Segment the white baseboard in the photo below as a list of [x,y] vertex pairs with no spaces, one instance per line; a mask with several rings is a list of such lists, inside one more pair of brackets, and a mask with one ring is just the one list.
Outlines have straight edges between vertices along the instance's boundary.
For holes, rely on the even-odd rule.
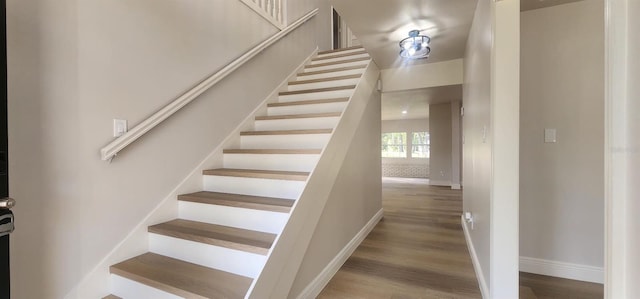
[[316,298],[335,274],[357,248],[366,237],[373,229],[383,216],[383,211],[381,208],[358,233],[336,256],[320,273],[297,297],[297,299],[303,299]]
[[547,260],[521,256],[519,264],[520,271],[530,273],[576,280],[597,283],[604,283],[604,268],[578,264]]
[[430,179],[429,181],[429,185],[440,186],[451,186],[451,182],[449,181],[443,181]]
[[457,190],[461,189],[461,184],[451,184],[451,189]]
[[464,216],[461,216],[461,222],[463,229],[468,249],[471,257],[475,272],[479,285],[482,297],[483,298],[489,298],[489,290],[480,264],[478,258],[473,242],[471,238],[467,224],[464,220]]

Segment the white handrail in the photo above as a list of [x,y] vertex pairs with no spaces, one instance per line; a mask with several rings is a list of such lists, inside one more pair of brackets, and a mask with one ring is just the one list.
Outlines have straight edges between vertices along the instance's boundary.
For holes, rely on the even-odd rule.
[[318,9],[316,8],[288,26],[253,48],[206,79],[170,103],[136,126],[101,149],[101,156],[102,160],[110,160],[118,154],[122,149],[132,143],[196,98],[211,87],[241,66],[262,51],[279,40],[286,35],[300,26],[318,13]]

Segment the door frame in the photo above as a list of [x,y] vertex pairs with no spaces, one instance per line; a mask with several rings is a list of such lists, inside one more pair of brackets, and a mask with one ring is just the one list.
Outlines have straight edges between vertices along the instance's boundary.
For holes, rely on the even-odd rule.
[[605,298],[631,298],[634,285],[633,279],[638,273],[637,265],[630,265],[631,261],[638,260],[638,253],[632,250],[633,242],[638,242],[637,232],[632,228],[638,225],[637,216],[628,208],[632,201],[639,196],[637,189],[633,190],[631,182],[635,179],[631,171],[636,165],[632,165],[635,157],[637,163],[637,149],[633,150],[633,141],[630,137],[637,133],[638,128],[634,126],[629,118],[634,113],[640,113],[640,111],[629,111],[629,107],[634,107],[632,97],[629,93],[629,82],[633,79],[628,72],[629,55],[633,55],[629,49],[629,37],[632,36],[628,23],[630,16],[629,8],[630,0],[605,0],[605,136],[605,243]]

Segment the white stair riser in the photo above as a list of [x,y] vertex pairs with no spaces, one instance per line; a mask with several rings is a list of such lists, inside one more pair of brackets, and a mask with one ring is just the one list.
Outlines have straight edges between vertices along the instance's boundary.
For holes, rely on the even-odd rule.
[[309,172],[313,170],[319,158],[319,154],[224,154],[223,159],[224,168],[245,169],[273,170],[290,171],[298,171]]
[[205,175],[203,178],[204,190],[214,192],[228,193],[249,195],[293,199],[298,199],[304,188],[306,182],[302,181],[278,180],[258,178],[237,177],[225,176]]
[[350,62],[335,64],[333,64],[325,66],[308,66],[302,71],[305,72],[309,72],[322,71],[336,69],[348,67],[359,66],[366,66],[369,62],[369,60],[364,60],[360,61]]
[[313,113],[323,113],[338,112],[342,112],[346,106],[348,102],[344,102],[326,103],[319,104],[297,105],[288,106],[270,107],[267,110],[267,115],[271,116],[284,115],[291,115]]
[[129,279],[117,275],[111,274],[110,277],[111,294],[115,295],[124,299],[139,299],[143,298],[164,299],[183,299],[183,297],[177,296],[163,291]]
[[337,124],[340,118],[341,117],[335,116],[337,117],[325,117],[307,118],[285,119],[261,120],[256,120],[254,126],[255,130],[259,131],[278,130],[288,130],[311,129],[317,129],[334,128]]
[[296,94],[284,95],[280,95],[278,99],[280,103],[281,102],[289,102],[296,101],[313,100],[328,99],[345,97],[349,98],[353,93],[353,89],[342,89],[344,90],[329,91],[308,93]]
[[322,54],[320,54],[316,57],[327,57],[339,55],[351,53],[363,51],[363,48],[357,48],[353,49],[345,50],[334,52]]
[[369,55],[365,53],[363,54],[356,54],[347,56],[332,58],[318,60],[314,60],[309,64],[313,65],[317,64],[334,62],[347,60],[361,58],[367,58],[370,56]]
[[282,213],[233,207],[217,205],[204,204],[192,202],[179,201],[179,214],[181,219],[239,228],[277,234],[281,232],[289,217],[289,213]]
[[340,86],[356,85],[360,79],[358,78],[351,79],[346,79],[329,81],[312,83],[288,85],[288,91],[296,91],[313,89],[322,88],[326,88]]
[[340,76],[353,75],[357,74],[360,75],[363,73],[364,68],[360,68],[356,69],[339,71],[324,73],[308,75],[297,76],[296,79],[297,81],[308,80],[322,79],[327,78],[331,78]]
[[330,138],[331,134],[293,134],[289,135],[261,135],[241,136],[241,148],[246,149],[323,149]]
[[266,256],[258,254],[237,250],[176,238],[169,237],[152,233],[149,236],[149,250],[154,253],[215,269],[247,277],[254,278],[260,273],[266,261]]

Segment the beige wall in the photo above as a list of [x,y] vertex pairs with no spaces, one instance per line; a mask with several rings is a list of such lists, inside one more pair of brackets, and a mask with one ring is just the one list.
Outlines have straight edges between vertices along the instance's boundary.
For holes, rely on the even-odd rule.
[[452,131],[451,108],[451,103],[445,103],[443,104],[434,104],[429,106],[430,150],[430,183],[436,185],[451,186],[452,156]]
[[329,5],[321,0],[291,1],[298,7],[289,11],[295,17],[317,6],[324,10],[319,15],[252,60],[122,153],[110,164],[100,160],[99,149],[112,140],[112,118],[123,118],[135,125],[206,76],[212,73],[273,33],[277,30],[238,1],[199,1],[187,3],[161,0],[99,1],[65,1],[36,0],[8,2],[9,143],[10,147],[11,195],[19,200],[16,210],[18,230],[12,236],[12,292],[14,298],[62,298],[160,202],[210,152],[317,46],[326,50],[330,44]]
[[482,292],[485,298],[518,298],[518,188],[519,92],[519,46],[520,0],[505,0],[501,1],[479,0],[466,48],[463,93],[465,112],[463,117],[464,147],[463,175],[464,179],[463,209],[473,214],[474,225],[465,224],[465,232]]
[[629,150],[628,176],[627,180],[629,189],[627,199],[629,215],[628,220],[628,228],[627,232],[628,242],[627,254],[629,255],[627,263],[627,283],[629,294],[640,294],[640,284],[637,283],[637,278],[640,277],[640,233],[640,219],[634,211],[640,211],[640,203],[637,198],[640,198],[640,184],[631,182],[640,182],[640,139],[636,136],[640,136],[640,100],[640,85],[636,84],[640,81],[640,37],[635,29],[640,28],[640,2],[631,0],[629,3],[629,28],[631,29],[628,35],[628,63],[629,71],[628,76],[629,88],[627,100],[628,101],[627,112],[628,126],[627,137],[629,141]]
[[470,235],[481,269],[476,269],[476,272],[480,271],[488,284],[490,269],[490,189],[491,163],[491,146],[483,137],[490,122],[491,81],[491,15],[491,3],[486,0],[479,0],[469,37],[465,54],[465,62],[463,92],[463,104],[465,111],[463,118],[463,132],[464,136],[463,155],[463,174],[464,180],[463,211],[473,213],[475,223]]
[[382,133],[397,132],[412,132],[429,131],[429,121],[426,117],[422,119],[391,120],[385,120],[381,122],[381,127]]
[[358,127],[337,178],[308,248],[289,295],[289,298],[296,298],[321,272],[371,219],[376,213],[382,209],[381,197],[380,138],[380,93],[374,92],[369,100],[361,122]]
[[456,59],[447,61],[425,64],[416,65],[408,67],[386,69],[382,70],[381,76],[383,92],[401,91],[406,90],[435,87],[440,86],[457,85],[462,83],[463,79],[463,59]]
[[452,188],[457,189],[461,188],[461,181],[462,163],[461,165],[462,157],[462,150],[461,152],[462,144],[461,119],[461,100],[451,101],[451,184]]
[[[520,256],[598,267],[603,267],[604,259],[604,90],[604,8],[602,0],[587,0],[522,13],[521,60],[521,81],[520,164]],[[557,128],[557,143],[544,143],[544,128]]]

